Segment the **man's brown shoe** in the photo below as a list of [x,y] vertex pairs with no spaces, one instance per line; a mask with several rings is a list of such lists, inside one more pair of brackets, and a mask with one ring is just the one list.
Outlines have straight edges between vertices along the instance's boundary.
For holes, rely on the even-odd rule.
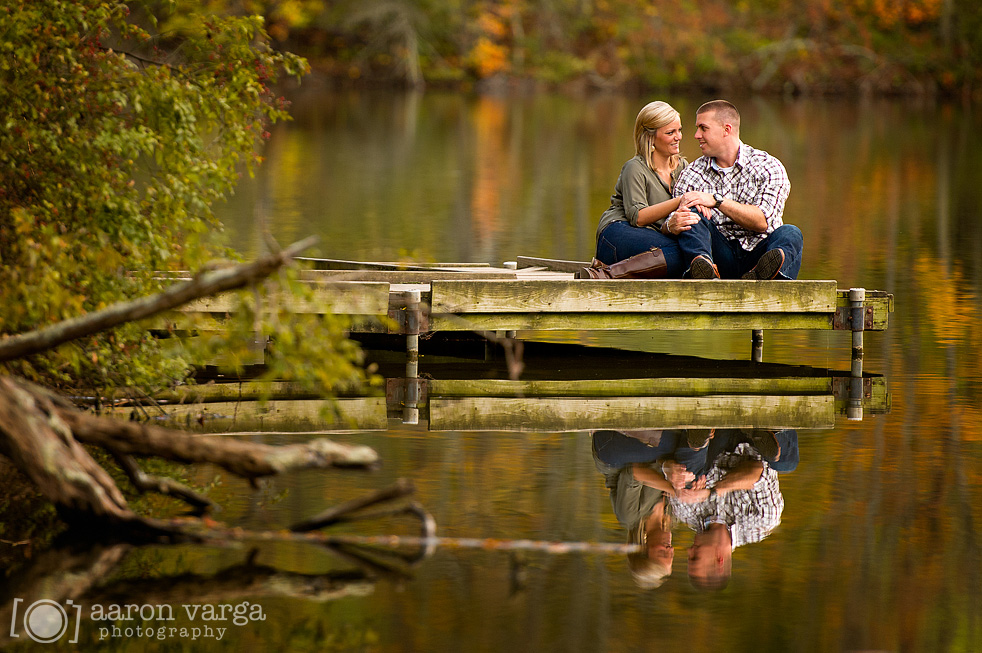
[[696,279],[719,279],[720,277],[717,267],[710,259],[703,255],[697,255],[692,261],[689,269],[691,278]]
[[785,255],[782,249],[779,248],[765,252],[762,256],[755,267],[743,275],[741,279],[750,280],[770,280],[775,278],[783,265],[785,259]]

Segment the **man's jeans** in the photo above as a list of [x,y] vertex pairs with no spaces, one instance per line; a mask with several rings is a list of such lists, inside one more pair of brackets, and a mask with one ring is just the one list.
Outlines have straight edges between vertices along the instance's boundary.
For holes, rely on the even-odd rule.
[[[751,251],[744,250],[737,241],[728,239],[719,232],[715,224],[703,216],[700,222],[692,226],[690,230],[681,232],[677,242],[688,265],[696,255],[704,255],[716,264],[721,278],[738,279],[745,273],[754,268],[762,255],[768,251],[779,248],[783,250],[785,257],[784,262],[776,278],[796,279],[800,269],[803,240],[801,231],[794,225],[784,224],[770,234]],[[688,269],[684,276],[689,277]]]

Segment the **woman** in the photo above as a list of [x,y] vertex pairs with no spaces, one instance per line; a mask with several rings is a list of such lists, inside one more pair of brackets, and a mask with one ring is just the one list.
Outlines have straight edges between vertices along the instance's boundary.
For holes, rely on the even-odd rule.
[[[643,589],[653,589],[660,586],[672,572],[674,549],[672,542],[672,520],[666,494],[674,491],[671,482],[657,472],[667,455],[669,462],[680,432],[652,430],[632,431],[632,435],[612,430],[597,430],[592,433],[594,463],[604,476],[615,516],[620,524],[627,529],[628,542],[639,545],[639,549],[627,556],[628,567],[635,581]],[[686,475],[683,467],[678,465],[678,482],[684,484],[692,475]]]
[[680,155],[679,144],[682,138],[681,120],[678,112],[665,102],[655,101],[643,107],[636,118],[634,134],[636,156],[626,162],[620,172],[610,206],[601,217],[597,232],[596,258],[603,263],[611,264],[656,247],[660,248],[665,256],[668,268],[666,276],[679,279],[686,268],[674,237],[699,219],[695,213],[682,213],[667,220],[669,214],[679,208],[680,198],[672,198],[672,190],[686,162]]

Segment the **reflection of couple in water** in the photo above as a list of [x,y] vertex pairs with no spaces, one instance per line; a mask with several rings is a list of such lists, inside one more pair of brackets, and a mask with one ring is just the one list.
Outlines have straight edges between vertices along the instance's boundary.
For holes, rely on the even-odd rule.
[[779,523],[784,504],[776,473],[795,469],[798,460],[797,437],[795,430],[690,429],[686,430],[600,431],[593,432],[593,453],[598,469],[603,473],[617,519],[641,550],[628,556],[629,567],[639,586],[648,589],[660,586],[671,573],[674,556],[672,528],[674,522],[684,522],[695,534],[688,552],[688,573],[691,583],[698,588],[721,589],[728,583],[733,548],[764,539]]

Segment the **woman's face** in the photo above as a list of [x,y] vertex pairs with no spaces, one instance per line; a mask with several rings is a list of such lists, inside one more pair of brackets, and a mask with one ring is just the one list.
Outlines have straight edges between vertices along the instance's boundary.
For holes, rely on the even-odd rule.
[[664,157],[668,157],[679,154],[680,150],[680,143],[682,139],[682,127],[680,119],[677,119],[672,122],[656,130],[654,141],[654,147],[656,152]]
[[672,533],[669,529],[668,531],[654,531],[648,533],[646,542],[647,546],[647,554],[649,559],[655,561],[671,566],[674,555],[674,548],[672,544]]

